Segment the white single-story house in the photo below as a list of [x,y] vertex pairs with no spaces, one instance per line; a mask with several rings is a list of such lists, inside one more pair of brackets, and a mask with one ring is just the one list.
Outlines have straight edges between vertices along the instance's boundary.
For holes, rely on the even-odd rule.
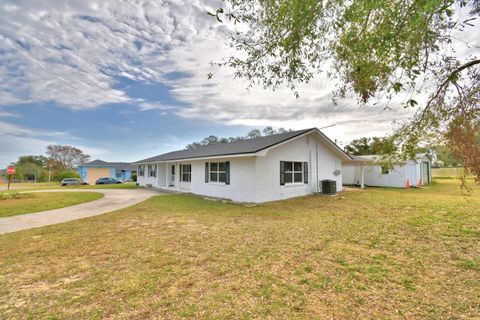
[[431,183],[432,176],[431,172],[432,157],[428,154],[425,153],[421,154],[417,154],[414,160],[410,160],[403,162],[394,164],[392,168],[380,165],[381,156],[375,155],[352,156],[352,160],[342,162],[342,179],[343,185],[371,186],[386,187],[396,187],[405,188],[407,184],[413,187]]
[[176,151],[145,159],[137,162],[138,183],[142,186],[151,186],[155,188],[183,191],[205,196],[229,199],[233,201],[259,203],[306,195],[321,191],[320,181],[326,179],[335,180],[337,191],[342,190],[341,166],[343,161],[349,161],[353,159],[320,131],[316,128],[312,128],[239,141]]

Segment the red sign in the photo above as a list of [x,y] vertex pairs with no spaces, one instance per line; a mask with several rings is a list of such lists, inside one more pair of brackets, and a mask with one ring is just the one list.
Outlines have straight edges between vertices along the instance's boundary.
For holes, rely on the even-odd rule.
[[11,166],[10,165],[7,169],[7,174],[11,175],[15,174],[16,170],[15,171],[15,167]]

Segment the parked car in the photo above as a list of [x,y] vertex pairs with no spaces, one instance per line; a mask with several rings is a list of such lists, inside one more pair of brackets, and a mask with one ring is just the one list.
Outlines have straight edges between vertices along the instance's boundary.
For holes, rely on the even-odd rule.
[[104,177],[102,178],[98,178],[100,179],[96,180],[95,184],[99,185],[100,184],[120,184],[123,182],[114,178],[108,177]]
[[81,180],[82,179],[74,178],[66,178],[61,181],[61,186],[79,185],[88,185],[88,183]]

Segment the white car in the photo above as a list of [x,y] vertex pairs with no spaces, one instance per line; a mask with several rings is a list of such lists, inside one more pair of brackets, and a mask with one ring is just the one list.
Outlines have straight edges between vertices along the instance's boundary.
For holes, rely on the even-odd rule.
[[88,185],[88,183],[81,180],[77,178],[66,178],[61,181],[61,186],[78,185]]

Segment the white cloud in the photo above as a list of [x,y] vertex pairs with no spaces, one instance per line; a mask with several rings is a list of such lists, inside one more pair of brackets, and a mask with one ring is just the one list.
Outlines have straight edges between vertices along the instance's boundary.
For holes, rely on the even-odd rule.
[[180,1],[144,1],[128,2],[112,0],[99,2],[89,1],[43,1],[39,2],[23,1],[8,1],[0,6],[0,15],[2,19],[0,26],[0,88],[1,104],[8,104],[53,101],[65,106],[78,109],[96,107],[106,103],[137,102],[124,92],[115,88],[117,77],[123,77],[142,82],[160,82],[163,74],[173,70],[167,60],[167,54],[171,47],[188,41],[197,33],[188,20],[192,17],[199,17],[191,21],[202,20],[201,7],[194,2],[187,5]]
[[[334,123],[338,125],[328,131],[343,140],[362,135],[381,135],[391,130],[391,121],[405,119],[412,112],[404,109],[384,110],[381,106],[360,108],[354,100],[348,99],[335,106],[331,103],[331,92],[335,85],[324,76],[319,76],[310,83],[297,87],[302,97],[297,100],[289,89],[271,91],[256,87],[247,90],[247,82],[233,78],[233,72],[226,67],[216,71],[213,80],[207,81],[211,61],[218,61],[231,52],[226,46],[225,25],[219,25],[206,13],[207,9],[215,8],[222,3],[215,0],[141,0],[128,2],[117,0],[87,1],[45,1],[9,0],[0,5],[0,105],[53,101],[61,105],[76,109],[94,108],[103,104],[125,102],[138,106],[139,111],[157,110],[164,113],[168,110],[186,118],[215,121],[223,124],[255,126],[273,125],[294,128],[320,126]],[[171,95],[187,107],[177,107],[131,97],[116,86],[118,77],[123,77],[147,84],[161,82],[171,87]],[[181,72],[187,76],[171,80],[168,75],[172,72]],[[465,39],[474,41],[476,34],[473,29]]]
[[[0,145],[2,149],[0,153],[0,168],[15,160],[19,155],[44,154],[48,145],[59,144],[59,140],[66,139],[70,141],[81,140],[67,132],[34,130],[29,128],[0,121]],[[93,157],[105,156],[111,154],[108,150],[100,148],[74,144],[74,145]]]
[[155,102],[142,102],[138,104],[140,112],[141,111],[149,111],[156,110],[163,111],[175,109],[177,108],[175,106],[167,105],[161,103]]

